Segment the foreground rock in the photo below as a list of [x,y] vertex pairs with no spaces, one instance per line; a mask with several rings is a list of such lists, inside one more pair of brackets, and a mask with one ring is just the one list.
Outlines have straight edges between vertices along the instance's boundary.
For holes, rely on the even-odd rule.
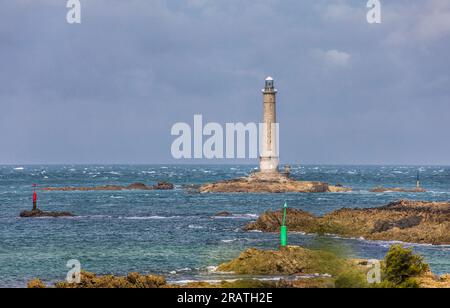
[[[379,208],[363,209],[343,209],[333,212],[322,217],[318,217],[300,210],[289,209],[287,216],[287,225],[290,231],[324,234],[333,234],[345,237],[363,237],[370,240],[400,241],[414,243],[422,243],[438,245],[450,245],[450,202],[425,202],[401,200]],[[282,216],[281,211],[273,212],[269,211],[261,215],[257,221],[246,226],[245,230],[260,230],[264,232],[278,232],[281,224]]]
[[[370,267],[367,260],[348,260],[341,258],[330,252],[311,250],[295,246],[286,247],[277,251],[269,250],[248,249],[237,258],[227,263],[220,265],[218,269],[220,271],[246,275],[244,279],[235,279],[227,281],[225,275],[223,281],[211,283],[202,281],[185,284],[168,284],[164,277],[152,275],[141,275],[137,273],[131,273],[126,276],[98,276],[92,273],[82,272],[80,284],[69,284],[65,282],[59,282],[53,285],[57,288],[213,288],[337,288],[405,288],[424,287],[443,288],[449,286],[449,275],[435,276],[429,271],[429,265],[424,263],[422,257],[413,253],[412,249],[406,249],[399,245],[393,245],[383,261],[381,270],[383,279],[379,284],[369,284],[367,280],[367,274]],[[46,288],[45,284],[37,278],[28,283],[28,288]],[[250,279],[251,275],[271,277],[283,275],[283,279],[272,281],[268,279]],[[296,276],[313,273],[309,278],[303,278]]]
[[[56,288],[77,288],[81,289],[85,288],[89,289],[119,288],[157,288],[166,287],[167,285],[165,278],[160,276],[150,275],[141,275],[138,273],[131,273],[126,276],[113,276],[115,275],[97,276],[96,274],[83,271],[81,274],[81,284],[72,284],[65,282],[58,282],[53,286]],[[46,288],[46,285],[40,279],[33,279],[28,284],[28,288]]]
[[334,186],[326,183],[318,182],[297,181],[288,177],[284,174],[278,173],[260,173],[258,172],[246,177],[204,185],[199,188],[199,193],[287,193],[291,192],[300,193],[314,193],[337,192],[345,192],[352,190],[338,185]]
[[[284,279],[274,281],[248,278],[226,280],[228,275],[224,274],[224,280],[220,282],[193,282],[186,284],[168,284],[163,276],[141,275],[137,273],[131,273],[126,276],[100,276],[87,272],[81,272],[81,284],[70,284],[66,282],[57,282],[53,287],[58,288],[290,288],[295,287],[300,288],[330,288],[335,286],[334,279],[326,273],[338,274],[343,268],[351,263],[338,258],[331,253],[310,250],[292,246],[277,251],[250,249],[242,253],[240,257],[218,267],[218,271],[227,272],[232,272],[237,274],[265,276],[282,275],[286,276],[298,274],[316,274],[312,278],[306,279]],[[33,279],[28,284],[28,288],[46,288],[45,284],[40,279]],[[324,273],[323,278],[317,273]]]
[[[138,273],[131,273],[126,276],[116,276],[112,275],[102,276],[97,276],[95,273],[81,272],[81,284],[70,284],[66,282],[58,282],[52,287],[62,289],[114,289],[118,288],[125,289],[135,289],[140,288],[144,289],[167,288],[259,288],[290,288],[294,287],[299,288],[329,288],[334,287],[333,281],[329,278],[316,278],[301,280],[285,281],[287,280],[270,281],[251,279],[248,278],[229,281],[225,280],[218,282],[205,282],[201,281],[184,284],[169,284],[164,277],[153,275],[142,275]],[[43,289],[48,287],[41,279],[33,279],[28,282],[27,287],[34,289]]]
[[126,186],[109,185],[93,187],[53,187],[43,188],[44,191],[111,191],[134,190],[173,190],[175,186],[171,183],[165,182],[160,182],[155,185],[151,186],[141,183],[136,183]]
[[45,212],[38,209],[30,211],[24,211],[20,213],[20,217],[25,218],[41,218],[48,217],[52,218],[65,217],[72,217],[76,216],[71,213],[67,212]]
[[395,192],[414,193],[423,193],[427,192],[425,189],[421,188],[405,189],[407,188],[389,188],[381,187],[377,187],[372,189],[371,188],[370,192],[378,193],[391,192]]
[[424,275],[418,278],[419,285],[423,288],[450,288],[450,275],[448,274],[447,274],[440,276],[435,275],[429,272]]

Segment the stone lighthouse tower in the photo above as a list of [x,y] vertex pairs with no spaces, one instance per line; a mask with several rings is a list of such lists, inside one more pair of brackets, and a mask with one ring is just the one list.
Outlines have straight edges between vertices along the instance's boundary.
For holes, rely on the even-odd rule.
[[265,87],[262,91],[263,95],[264,108],[262,138],[260,139],[261,143],[260,150],[261,148],[260,165],[260,172],[265,173],[278,173],[279,162],[278,145],[278,127],[276,119],[276,97],[277,91],[274,86],[274,81],[272,77],[268,77],[265,81]]

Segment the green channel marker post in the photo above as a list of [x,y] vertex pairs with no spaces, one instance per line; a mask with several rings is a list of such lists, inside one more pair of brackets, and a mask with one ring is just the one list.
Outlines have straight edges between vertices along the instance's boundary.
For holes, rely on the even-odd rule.
[[286,224],[287,207],[287,203],[284,204],[284,208],[283,219],[282,224],[280,232],[280,241],[281,247],[285,247],[287,246],[288,234],[287,236],[288,230]]

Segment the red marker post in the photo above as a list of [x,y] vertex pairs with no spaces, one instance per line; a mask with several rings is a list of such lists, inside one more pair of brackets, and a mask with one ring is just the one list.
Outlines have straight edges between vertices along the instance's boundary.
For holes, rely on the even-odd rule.
[[37,185],[35,184],[33,184],[33,211],[37,210],[37,196],[36,189]]

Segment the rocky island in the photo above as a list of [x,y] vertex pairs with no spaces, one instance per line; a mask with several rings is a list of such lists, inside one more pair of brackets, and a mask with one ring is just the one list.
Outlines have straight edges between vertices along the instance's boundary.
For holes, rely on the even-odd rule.
[[274,172],[257,172],[245,177],[214,183],[206,184],[199,188],[199,193],[290,193],[314,193],[337,192],[346,192],[351,191],[351,189],[338,185],[333,186],[326,183],[319,182],[301,181],[294,180],[284,173]]
[[273,77],[267,77],[265,81],[265,86],[262,91],[263,95],[263,109],[262,128],[260,132],[262,136],[260,143],[260,158],[259,171],[245,177],[206,184],[200,187],[198,191],[201,193],[314,193],[337,192],[346,192],[352,190],[341,185],[332,185],[320,182],[302,181],[295,180],[290,177],[290,166],[286,166],[284,172],[280,172],[279,167],[279,144],[277,119],[276,115],[277,95],[278,91],[275,87],[275,83]]
[[38,209],[34,209],[30,211],[24,211],[20,213],[20,217],[23,218],[42,218],[47,217],[51,218],[68,217],[72,217],[76,216],[71,213],[67,212],[45,212]]
[[[314,234],[332,234],[344,237],[362,237],[369,240],[378,240],[397,241],[438,245],[450,245],[450,202],[428,202],[401,200],[381,207],[364,209],[343,209],[333,212],[322,217],[318,217],[301,210],[289,209],[286,223],[290,231],[304,232]],[[244,228],[248,230],[259,230],[265,232],[278,232],[281,225],[282,217],[281,211],[270,211],[261,215],[257,221],[251,223]]]
[[37,202],[38,198],[36,190],[34,190],[33,193],[33,206],[31,211],[22,211],[19,216],[22,218],[42,218],[46,217],[51,218],[67,217],[71,217],[76,216],[71,213],[67,212],[45,212],[37,208]]
[[91,187],[48,187],[41,190],[45,191],[111,191],[134,190],[173,190],[175,186],[171,183],[165,182],[160,182],[155,185],[151,186],[141,183],[136,183],[126,186],[110,185]]
[[372,189],[371,188],[370,192],[378,193],[391,192],[395,192],[414,193],[423,193],[427,192],[426,190],[420,187],[413,188],[407,189],[409,188],[390,188],[380,187],[376,187]]

